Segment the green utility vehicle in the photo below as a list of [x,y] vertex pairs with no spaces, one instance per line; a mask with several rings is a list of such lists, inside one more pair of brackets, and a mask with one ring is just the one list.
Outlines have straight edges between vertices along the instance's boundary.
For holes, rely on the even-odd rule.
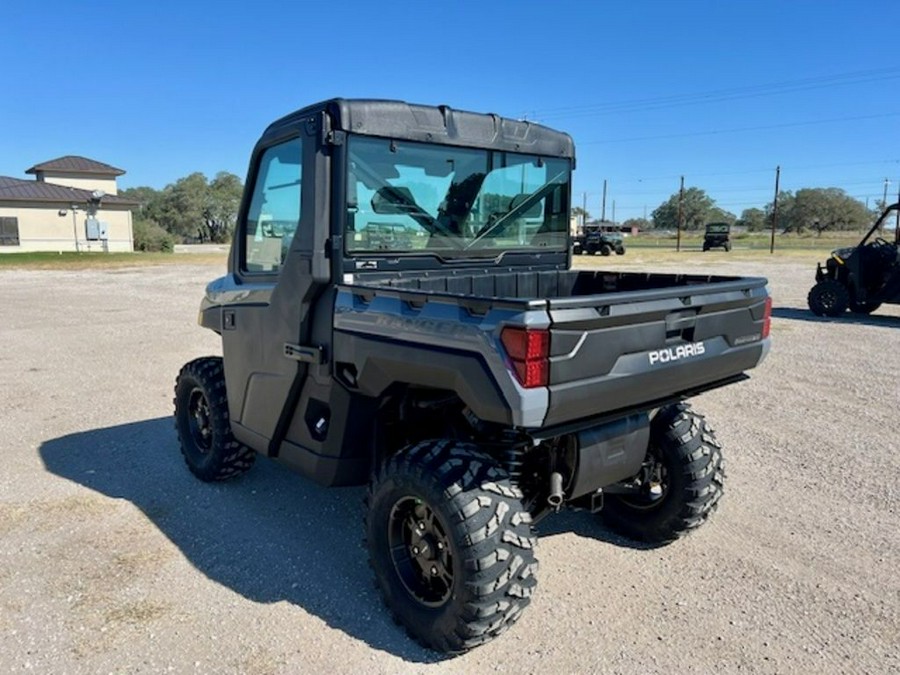
[[732,244],[730,238],[730,224],[723,222],[718,223],[710,223],[706,225],[703,246],[703,251],[705,252],[713,248],[722,247],[727,252],[731,252]]
[[603,256],[609,256],[613,251],[618,255],[625,255],[625,249],[623,237],[621,233],[603,229],[601,225],[586,225],[581,233],[573,237],[573,253],[577,255],[582,254],[599,254]]

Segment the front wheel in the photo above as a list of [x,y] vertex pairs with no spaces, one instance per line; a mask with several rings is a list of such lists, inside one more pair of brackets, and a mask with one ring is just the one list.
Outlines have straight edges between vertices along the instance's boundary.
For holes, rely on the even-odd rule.
[[599,251],[602,256],[609,256],[611,253],[611,248],[607,245],[605,244],[600,247]]
[[413,638],[426,647],[447,653],[461,653],[492,639],[513,625],[527,605],[536,586],[535,542],[530,516],[522,504],[522,494],[493,459],[470,444],[446,440],[430,440],[408,447],[386,460],[374,475],[368,491],[365,524],[370,562],[386,605]]
[[656,545],[668,544],[704,523],[715,510],[723,492],[725,475],[722,451],[713,431],[702,416],[692,411],[687,403],[679,403],[662,408],[652,421],[649,448],[641,471],[630,483],[631,492],[606,495],[600,517],[610,528],[630,538]]
[[177,378],[175,388],[175,423],[182,454],[189,469],[196,477],[204,481],[217,481],[234,477],[248,470],[255,460],[255,452],[237,441],[231,433],[222,358],[217,357],[206,357],[192,360],[182,368]]
[[820,316],[838,317],[847,310],[850,303],[849,291],[845,285],[835,279],[824,279],[816,284],[810,291],[808,295],[808,306],[815,315]]

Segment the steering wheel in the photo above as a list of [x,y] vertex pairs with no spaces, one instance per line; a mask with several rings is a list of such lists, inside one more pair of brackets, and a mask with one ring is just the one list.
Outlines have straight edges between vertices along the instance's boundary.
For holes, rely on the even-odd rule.
[[881,237],[877,237],[874,239],[874,243],[879,246],[891,247],[894,245]]

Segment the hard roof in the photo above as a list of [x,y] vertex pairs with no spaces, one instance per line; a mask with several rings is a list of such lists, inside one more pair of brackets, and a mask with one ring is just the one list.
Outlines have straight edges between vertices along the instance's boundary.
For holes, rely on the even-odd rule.
[[[40,181],[25,180],[9,177],[0,176],[0,202],[11,201],[43,202],[62,205],[85,204],[90,200],[92,194],[91,190],[73,188]],[[102,198],[101,205],[137,206],[139,202],[112,195],[106,195]]]
[[505,118],[495,114],[482,114],[456,110],[445,105],[435,106],[421,105],[392,100],[348,99],[331,99],[301,109],[274,122],[266,132],[275,134],[301,123],[304,119],[323,111],[329,112],[334,129],[359,134],[468,147],[475,147],[574,159],[574,143],[569,135],[529,121]]
[[35,174],[41,171],[99,174],[117,176],[125,174],[124,170],[112,166],[101,162],[80,156],[68,155],[37,164],[26,170],[26,174]]

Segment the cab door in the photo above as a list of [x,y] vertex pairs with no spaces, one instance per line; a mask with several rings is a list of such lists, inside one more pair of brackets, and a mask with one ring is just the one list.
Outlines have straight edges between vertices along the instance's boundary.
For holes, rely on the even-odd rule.
[[245,198],[236,228],[231,263],[234,286],[233,300],[222,307],[222,330],[225,373],[232,427],[238,439],[263,453],[278,454],[273,442],[284,407],[304,383],[307,365],[291,348],[298,348],[308,331],[309,309],[316,290],[311,273],[311,249],[297,245],[314,224],[304,185],[311,183],[304,171],[304,158],[310,156],[310,139],[300,132],[260,144],[255,152]]

